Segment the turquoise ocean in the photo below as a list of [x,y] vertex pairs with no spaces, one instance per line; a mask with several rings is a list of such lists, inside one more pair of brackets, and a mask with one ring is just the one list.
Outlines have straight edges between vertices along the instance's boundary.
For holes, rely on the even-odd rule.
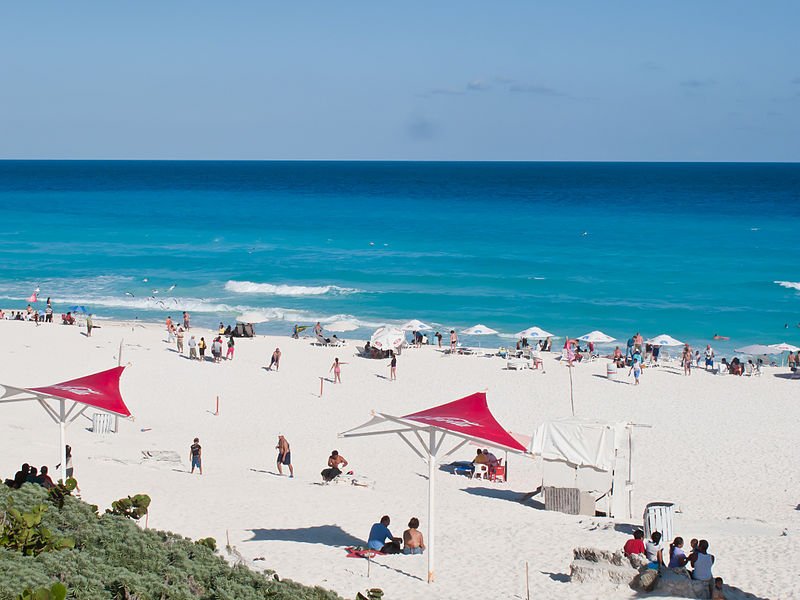
[[[664,333],[697,345],[717,333],[731,338],[730,344],[715,343],[722,350],[749,343],[800,342],[800,164],[307,162],[0,161],[0,306],[23,309],[34,288],[53,300],[57,314],[79,304],[101,317],[160,321],[188,309],[195,324],[230,323],[243,313],[263,321],[256,329],[261,333],[289,334],[292,325],[351,318],[363,328],[351,335],[365,336],[377,325],[417,318],[445,331],[482,323],[507,336],[535,324],[560,336],[578,336],[596,328],[622,340],[639,330],[646,337]],[[479,341],[485,345],[510,341],[492,336]]]

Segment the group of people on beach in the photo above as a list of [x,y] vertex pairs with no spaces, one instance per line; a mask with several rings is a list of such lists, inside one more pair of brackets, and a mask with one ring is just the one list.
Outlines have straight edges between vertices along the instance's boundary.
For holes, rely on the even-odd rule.
[[648,563],[648,568],[657,571],[664,569],[670,569],[678,571],[688,571],[692,579],[707,582],[712,591],[712,599],[724,599],[722,577],[713,577],[712,570],[715,561],[715,556],[709,553],[709,542],[704,539],[691,539],[690,544],[691,552],[687,555],[684,549],[684,539],[678,535],[668,547],[666,555],[661,533],[657,531],[652,532],[650,540],[644,541],[644,532],[640,530],[635,530],[632,538],[625,543],[623,550],[626,556],[638,554],[644,555]]
[[[44,465],[38,468],[26,462],[22,464],[19,470],[15,473],[14,477],[4,481],[5,485],[13,489],[19,489],[26,483],[36,484],[48,489],[53,488],[56,484],[50,476],[48,466]],[[72,462],[72,450],[70,445],[65,446],[66,461],[65,470],[67,478],[74,477],[74,470]],[[60,463],[54,468],[58,469],[62,466]],[[80,488],[76,488],[79,493]]]
[[402,537],[394,537],[389,529],[390,521],[389,515],[383,515],[379,522],[373,524],[368,535],[367,549],[384,554],[393,554],[418,555],[423,554],[425,547],[423,535],[418,529],[420,524],[418,518],[413,517],[409,520],[408,527],[403,533]]

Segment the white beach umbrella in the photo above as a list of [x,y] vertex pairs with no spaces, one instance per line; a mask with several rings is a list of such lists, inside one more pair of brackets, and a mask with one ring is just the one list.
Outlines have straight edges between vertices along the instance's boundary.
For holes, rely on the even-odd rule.
[[432,327],[416,319],[413,319],[400,326],[401,331],[425,331],[432,330]]
[[765,355],[776,354],[781,353],[772,347],[767,345],[757,344],[752,344],[735,350],[736,353],[755,356],[760,355]]
[[787,343],[779,343],[770,345],[771,348],[778,352],[795,352],[800,351],[800,348]]
[[370,341],[371,345],[380,350],[385,350],[394,349],[405,343],[405,336],[404,332],[396,327],[387,325],[378,328],[372,335]]
[[498,334],[498,332],[493,329],[481,324],[476,325],[461,331],[462,334],[469,335],[489,335]]
[[324,329],[334,332],[346,332],[353,331],[359,329],[359,325],[353,321],[347,320],[339,320],[325,325]]
[[662,334],[647,340],[646,343],[657,346],[683,346],[685,342],[682,342],[666,334]]
[[236,321],[242,323],[263,323],[269,321],[269,318],[262,313],[251,311],[249,312],[245,312],[237,316]]
[[544,339],[550,337],[554,337],[554,335],[536,326],[531,327],[515,334],[516,339],[517,338]]
[[602,344],[611,343],[617,340],[616,339],[598,330],[596,330],[582,336],[576,339],[589,343],[590,342],[596,344]]

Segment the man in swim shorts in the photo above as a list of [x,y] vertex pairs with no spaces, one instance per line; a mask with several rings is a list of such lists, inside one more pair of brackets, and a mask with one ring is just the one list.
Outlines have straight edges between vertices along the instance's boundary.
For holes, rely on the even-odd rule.
[[291,453],[290,446],[285,437],[282,434],[278,436],[278,443],[276,447],[278,451],[277,466],[279,474],[283,475],[282,468],[283,465],[288,466],[290,474],[289,477],[293,479],[293,467],[291,463]]

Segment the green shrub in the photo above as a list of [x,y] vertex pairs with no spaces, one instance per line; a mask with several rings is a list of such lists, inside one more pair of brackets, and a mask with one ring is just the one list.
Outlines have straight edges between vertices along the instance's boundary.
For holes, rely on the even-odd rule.
[[[288,580],[275,581],[270,570],[262,574],[240,566],[233,566],[210,548],[212,537],[196,542],[170,532],[142,529],[129,518],[109,513],[97,515],[96,508],[66,494],[61,511],[54,508],[43,512],[41,524],[57,538],[67,537],[74,540],[74,548],[28,555],[12,549],[0,547],[0,600],[17,600],[26,589],[49,588],[55,580],[61,582],[69,589],[69,597],[78,600],[114,600],[128,598],[146,600],[342,600],[335,593],[318,587],[307,587]],[[29,512],[47,500],[47,492],[39,486],[25,483],[19,491],[0,486],[0,515],[11,500],[16,511]]]

